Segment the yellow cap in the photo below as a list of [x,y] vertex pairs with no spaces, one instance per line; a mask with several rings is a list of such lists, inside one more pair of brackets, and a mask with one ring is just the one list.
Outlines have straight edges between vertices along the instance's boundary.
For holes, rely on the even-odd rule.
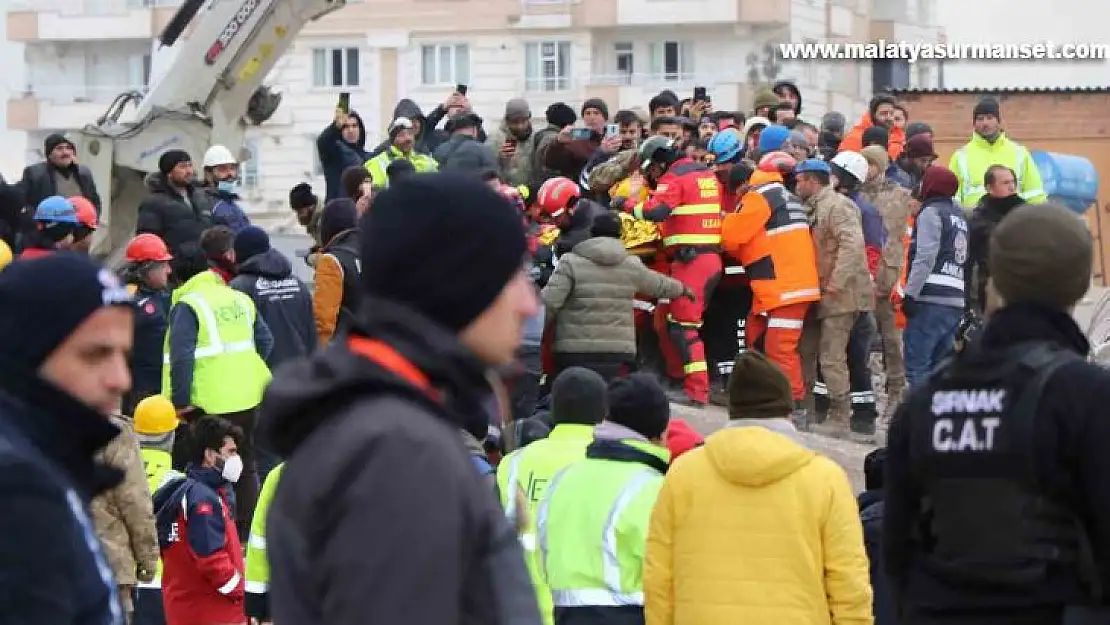
[[137,434],[155,436],[165,434],[174,431],[178,425],[178,420],[175,409],[171,401],[162,395],[152,395],[139,402],[134,411],[134,429]]
[[11,263],[14,257],[10,246],[4,241],[0,239],[0,270],[1,270]]

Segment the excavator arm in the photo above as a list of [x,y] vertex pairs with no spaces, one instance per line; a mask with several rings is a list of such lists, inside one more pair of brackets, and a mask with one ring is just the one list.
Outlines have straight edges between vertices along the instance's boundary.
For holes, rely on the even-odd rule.
[[[161,45],[175,47],[173,59],[145,94],[122,94],[97,123],[80,130],[73,136],[82,163],[90,168],[102,200],[101,225],[93,241],[92,254],[115,262],[135,230],[138,206],[147,193],[144,180],[148,172],[157,171],[158,157],[168,149],[185,149],[198,164],[205,150],[214,142],[239,151],[243,160],[252,157],[243,148],[246,123],[261,124],[274,113],[281,99],[261,84],[281,56],[293,45],[294,39],[307,23],[344,6],[347,0],[186,0],[160,37]],[[128,100],[139,100],[132,121],[121,122],[122,111]],[[194,28],[187,38],[177,41],[191,22]]]

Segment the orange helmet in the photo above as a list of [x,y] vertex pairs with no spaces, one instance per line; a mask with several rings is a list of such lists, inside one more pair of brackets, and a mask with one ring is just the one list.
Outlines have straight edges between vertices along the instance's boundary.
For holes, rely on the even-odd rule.
[[98,216],[94,205],[88,199],[83,196],[72,196],[67,198],[75,210],[78,221],[80,224],[92,230],[98,229]]
[[761,158],[758,164],[758,170],[770,173],[777,173],[784,174],[793,172],[797,164],[796,159],[786,152],[778,151],[774,151],[768,153]]
[[561,218],[574,201],[580,197],[581,191],[578,185],[568,178],[562,177],[556,177],[547,180],[541,186],[537,194],[536,203],[543,214],[556,219]]
[[166,262],[173,258],[163,240],[155,234],[145,233],[136,236],[129,242],[125,250],[125,261],[136,263],[147,262]]

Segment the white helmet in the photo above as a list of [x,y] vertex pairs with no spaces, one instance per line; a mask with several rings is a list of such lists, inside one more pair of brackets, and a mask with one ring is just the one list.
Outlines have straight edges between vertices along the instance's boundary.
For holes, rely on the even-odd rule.
[[847,172],[855,178],[859,183],[866,182],[868,175],[869,167],[865,158],[860,153],[849,151],[841,151],[833,157],[830,163],[839,167]]
[[209,168],[224,165],[237,165],[238,161],[228,148],[222,145],[212,145],[205,153],[203,159],[203,168]]

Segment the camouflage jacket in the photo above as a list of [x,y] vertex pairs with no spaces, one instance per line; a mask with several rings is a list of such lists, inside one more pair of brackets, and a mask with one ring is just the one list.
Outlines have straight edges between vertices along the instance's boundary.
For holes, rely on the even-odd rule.
[[911,194],[907,189],[895,182],[884,177],[864,184],[861,189],[862,196],[875,205],[882,218],[886,237],[876,278],[876,290],[880,297],[887,297],[898,281],[905,258],[904,236],[911,209]]
[[836,192],[829,186],[805,201],[805,207],[810,220],[817,259],[821,298],[818,310],[819,318],[842,314],[873,310],[873,287],[867,262],[860,211],[850,199]]
[[587,182],[590,189],[597,193],[606,193],[616,183],[630,175],[636,154],[636,149],[627,149],[620,152],[603,163],[599,164],[590,171]]
[[149,582],[153,579],[160,554],[152,508],[152,501],[138,442],[129,423],[124,419],[113,417],[111,421],[121,429],[121,433],[100,453],[100,461],[125,472],[124,482],[92,499],[90,506],[91,516],[96,532],[102,543],[118,584],[132,585],[139,581]]
[[486,144],[493,149],[498,158],[499,166],[499,172],[505,183],[511,186],[529,185],[534,182],[534,162],[536,133],[534,132],[526,139],[517,143],[515,154],[509,159],[503,159],[500,154],[502,145],[511,134],[503,123],[499,128],[487,137]]

